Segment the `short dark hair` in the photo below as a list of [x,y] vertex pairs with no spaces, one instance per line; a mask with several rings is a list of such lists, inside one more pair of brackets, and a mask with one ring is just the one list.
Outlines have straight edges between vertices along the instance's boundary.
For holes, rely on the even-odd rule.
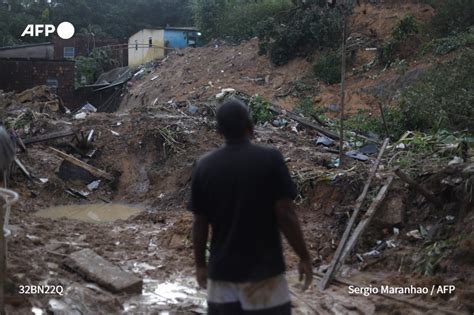
[[217,127],[219,132],[224,135],[225,139],[237,139],[244,138],[247,134],[247,132],[253,132],[253,126],[248,107],[241,101],[237,99],[230,99],[220,106],[217,111]]

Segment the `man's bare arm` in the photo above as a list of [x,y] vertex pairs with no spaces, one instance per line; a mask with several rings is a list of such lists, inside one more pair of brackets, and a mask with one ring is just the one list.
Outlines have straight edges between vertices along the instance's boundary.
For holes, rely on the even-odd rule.
[[307,249],[306,244],[304,240],[301,228],[294,208],[293,201],[286,199],[277,201],[276,206],[276,212],[278,224],[280,229],[296,253],[302,260],[309,259],[309,253]]
[[307,289],[311,283],[312,279],[312,266],[310,257],[294,207],[293,201],[289,199],[278,200],[276,204],[276,213],[278,225],[290,245],[299,257],[300,259],[299,269],[300,275],[300,279],[301,281],[304,274],[305,280],[303,290]]
[[193,242],[195,259],[195,263],[197,267],[205,267],[206,265],[205,254],[208,235],[208,220],[206,216],[200,215],[194,215],[193,228]]
[[202,215],[195,215],[194,216],[192,236],[193,240],[194,252],[195,257],[196,273],[197,281],[200,287],[206,288],[207,276],[206,249],[208,236],[209,224],[207,217]]

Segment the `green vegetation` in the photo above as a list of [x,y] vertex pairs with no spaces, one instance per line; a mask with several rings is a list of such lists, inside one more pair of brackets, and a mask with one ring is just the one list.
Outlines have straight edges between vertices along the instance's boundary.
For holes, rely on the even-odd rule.
[[252,120],[253,118],[254,123],[263,123],[269,121],[273,118],[273,116],[269,109],[270,107],[270,103],[262,97],[258,95],[254,95],[249,101],[249,106],[251,114]]
[[426,246],[423,250],[423,255],[421,259],[417,262],[417,271],[423,275],[428,276],[433,276],[438,270],[440,263],[444,260],[449,257],[453,250],[457,245],[460,239],[459,236],[451,239],[437,241],[433,243]]
[[390,38],[385,41],[382,48],[381,53],[379,57],[380,61],[383,65],[388,65],[395,61],[397,52],[401,44],[410,37],[418,33],[418,25],[411,15],[407,15],[402,18],[392,30]]
[[474,27],[470,27],[468,31],[456,34],[446,37],[436,38],[424,45],[420,53],[425,54],[432,51],[436,55],[444,55],[463,47],[467,46],[474,45]]
[[89,57],[79,57],[75,58],[75,85],[76,87],[88,84],[92,84],[98,79],[99,75],[108,70],[118,67],[119,63],[118,61],[110,57],[111,53],[109,49],[95,48],[91,53]]
[[[423,75],[417,83],[402,93],[399,107],[385,107],[384,112],[390,134],[394,139],[398,139],[406,130],[436,133],[441,130],[456,131],[474,133],[474,75],[474,50],[466,49],[458,58],[445,64],[440,64]],[[369,115],[367,111],[360,111],[345,122],[348,128],[365,134],[370,131],[381,134],[385,133],[382,118]]]
[[313,64],[313,69],[315,76],[327,84],[331,84],[340,83],[341,77],[341,54],[334,51],[329,51],[317,59]]
[[474,1],[470,0],[451,0],[447,1],[443,0],[432,0],[434,8],[435,6],[436,14],[431,21],[430,26],[436,37],[446,37],[457,33],[464,32],[473,24],[474,18]]
[[311,117],[316,114],[315,113],[313,106],[313,102],[311,97],[304,97],[300,98],[298,103],[295,108],[294,112],[301,114],[306,117]]
[[401,41],[406,39],[410,36],[414,34],[418,33],[418,27],[414,19],[411,15],[405,15],[407,16],[403,17],[393,29],[391,33],[392,38],[397,41]]
[[45,0],[36,1],[30,0],[9,0],[11,11],[0,8],[0,45],[5,46],[27,42],[37,42],[46,41],[45,37],[32,38],[28,37],[22,38],[21,35],[27,24],[42,23],[51,23],[57,26],[60,22],[69,21],[75,25],[77,33],[89,34],[93,32],[95,36],[107,36],[120,39],[127,38],[138,30],[148,27],[162,27],[168,24],[174,26],[189,26],[193,24],[192,18],[191,5],[192,0],[137,0],[133,1],[123,0],[52,0],[50,4]]
[[258,31],[257,34],[263,44],[261,52],[268,52],[272,62],[276,65],[283,65],[292,59],[298,56],[306,56],[312,54],[316,49],[329,48],[333,48],[339,46],[342,29],[341,16],[340,11],[328,8],[317,3],[314,3],[305,7],[299,7],[277,17],[271,17],[266,20],[261,21],[257,26]]
[[271,19],[267,20],[266,19],[293,7],[292,2],[288,0],[263,0],[259,1],[249,0],[195,0],[193,4],[193,13],[196,24],[208,40],[215,38],[226,38],[235,41],[239,41],[244,39],[248,39],[257,35],[257,25],[260,21],[264,20],[271,23]]
[[448,63],[439,65],[432,69],[422,76],[421,80],[403,93],[401,99],[401,109],[405,118],[405,126],[407,130],[435,131],[440,129],[455,130],[467,130],[471,133],[474,133],[474,78],[474,51],[470,49],[466,49],[458,58]]

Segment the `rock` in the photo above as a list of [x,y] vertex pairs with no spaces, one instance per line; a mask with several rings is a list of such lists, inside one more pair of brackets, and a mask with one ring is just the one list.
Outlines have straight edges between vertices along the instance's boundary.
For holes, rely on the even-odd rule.
[[123,271],[122,269],[103,258],[90,249],[84,249],[73,253],[68,256],[65,262],[66,266],[75,271],[88,280],[95,282],[110,291],[114,293],[124,292],[129,293],[135,293],[139,294],[142,292],[143,280],[130,273]]
[[383,204],[377,217],[377,221],[385,225],[392,226],[396,226],[403,225],[405,221],[406,211],[406,204],[403,199],[403,193],[399,191],[392,191],[389,195]]

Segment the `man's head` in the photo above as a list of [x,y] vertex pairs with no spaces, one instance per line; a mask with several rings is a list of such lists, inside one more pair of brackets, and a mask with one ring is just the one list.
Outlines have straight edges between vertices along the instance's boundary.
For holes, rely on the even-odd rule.
[[248,108],[242,101],[236,99],[232,99],[227,101],[218,108],[217,113],[217,124],[218,132],[222,134],[228,140],[240,140],[250,138],[253,133],[253,125]]

